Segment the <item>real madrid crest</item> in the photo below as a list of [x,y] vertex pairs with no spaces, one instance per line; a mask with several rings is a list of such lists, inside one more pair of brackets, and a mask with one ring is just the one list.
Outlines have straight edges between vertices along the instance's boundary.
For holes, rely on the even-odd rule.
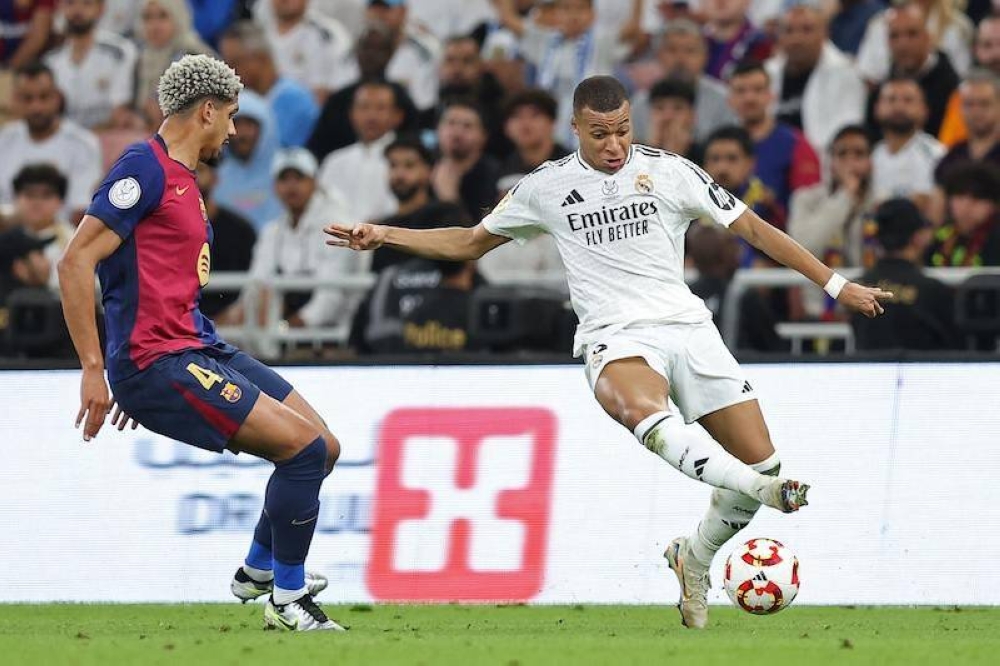
[[654,189],[654,185],[650,176],[645,173],[640,173],[636,178],[634,185],[636,191],[643,194],[651,194]]

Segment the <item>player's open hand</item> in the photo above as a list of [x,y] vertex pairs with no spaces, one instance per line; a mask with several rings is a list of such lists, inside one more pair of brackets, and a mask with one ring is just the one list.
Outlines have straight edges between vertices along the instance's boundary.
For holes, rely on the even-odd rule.
[[111,424],[116,427],[120,431],[124,431],[131,421],[131,429],[136,430],[139,424],[136,420],[125,413],[121,408],[116,399],[112,398],[112,404],[113,410]]
[[81,382],[81,406],[76,419],[75,427],[79,428],[83,423],[83,441],[89,441],[96,436],[103,425],[111,405],[110,395],[102,370],[84,370]]
[[849,281],[843,288],[838,297],[838,301],[848,308],[858,312],[869,318],[873,318],[884,313],[881,301],[888,301],[894,299],[894,294],[876,287],[866,287]]
[[326,240],[328,245],[349,248],[356,251],[375,250],[383,245],[386,233],[386,228],[380,225],[363,223],[352,227],[339,224],[331,224],[324,228],[324,232],[333,238]]

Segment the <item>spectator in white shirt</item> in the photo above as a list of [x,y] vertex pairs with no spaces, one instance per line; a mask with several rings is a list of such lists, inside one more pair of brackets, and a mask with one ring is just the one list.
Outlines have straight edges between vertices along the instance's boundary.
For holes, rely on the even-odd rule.
[[[317,163],[312,154],[303,148],[289,148],[281,151],[274,157],[273,172],[276,193],[283,206],[282,214],[264,227],[256,243],[250,273],[255,280],[266,282],[270,278],[278,276],[313,277],[323,279],[356,274],[364,269],[364,259],[353,253],[332,253],[325,250],[322,228],[332,219],[346,219],[345,203],[336,195],[317,185]],[[350,321],[357,300],[348,296],[340,289],[327,287],[309,290],[285,292],[281,310],[282,318],[289,328],[345,325]],[[267,302],[274,295],[265,291],[260,303],[263,313]]]
[[455,37],[468,35],[479,26],[495,18],[496,14],[489,0],[411,0],[410,19],[426,28],[442,41]]
[[[12,221],[21,226],[32,236],[46,242],[43,253],[54,267],[76,230],[62,215],[62,209],[68,186],[67,178],[52,164],[43,163],[24,166],[16,175],[13,182],[15,197],[14,215]],[[58,293],[59,285],[57,272],[53,271],[50,276],[49,287]]]
[[915,79],[907,78],[891,78],[882,85],[879,93],[875,113],[884,138],[875,147],[872,157],[873,166],[872,187],[876,202],[899,197],[910,198],[926,211],[931,201],[931,196],[934,190],[934,173],[936,165],[946,152],[944,146],[933,137],[921,130],[928,113],[922,89]]
[[80,220],[91,199],[93,190],[102,176],[102,162],[99,142],[94,134],[70,120],[61,118],[60,109],[63,103],[51,70],[43,63],[33,63],[17,69],[14,80],[14,103],[22,119],[6,124],[0,132],[0,204],[13,202],[12,180],[24,165],[47,162],[56,166],[69,180],[68,196],[64,208],[64,215],[74,224]]
[[[441,44],[432,34],[408,19],[408,9],[405,0],[369,0],[366,15],[369,21],[385,25],[392,35],[394,47],[392,55],[386,70],[386,78],[390,81],[397,82],[405,86],[418,110],[430,109],[436,104],[438,92],[438,64],[441,57]],[[345,86],[358,78],[358,66],[356,60],[349,60],[342,69],[338,87]]]
[[530,17],[524,20],[516,10],[513,0],[502,0],[497,4],[502,23],[520,38],[521,55],[537,69],[533,85],[550,91],[559,100],[559,119],[556,127],[557,139],[565,145],[576,148],[577,141],[571,127],[573,93],[577,84],[586,77],[601,74],[612,74],[615,68],[631,52],[630,42],[640,36],[641,0],[632,0],[630,18],[616,35],[598,30],[595,20],[594,0],[557,0],[559,22],[556,29],[543,28]]
[[283,74],[312,90],[320,105],[330,93],[338,87],[337,83],[344,60],[351,47],[351,36],[345,27],[333,18],[309,10],[309,0],[261,0],[271,3],[275,21],[268,31],[279,71]]
[[350,204],[349,219],[356,221],[376,220],[387,216],[396,210],[397,203],[389,188],[388,177],[388,164],[383,151],[392,140],[403,119],[403,113],[392,86],[384,82],[367,82],[357,88],[350,111],[350,122],[358,138],[358,142],[332,152],[323,160],[318,179],[325,190],[340,192],[349,197]]
[[93,129],[108,127],[126,127],[134,125],[138,121],[130,109],[134,96],[134,75],[137,59],[137,50],[131,42],[123,37],[96,28],[105,7],[105,0],[63,0],[61,7],[65,22],[66,40],[63,45],[48,55],[45,60],[56,76],[56,81],[66,100],[66,116],[83,126]]
[[768,60],[766,64],[777,105],[778,120],[801,129],[816,151],[823,151],[840,127],[862,121],[867,100],[867,89],[848,58],[828,40],[828,21],[820,5],[801,4],[793,7],[778,18],[778,40],[779,54]]

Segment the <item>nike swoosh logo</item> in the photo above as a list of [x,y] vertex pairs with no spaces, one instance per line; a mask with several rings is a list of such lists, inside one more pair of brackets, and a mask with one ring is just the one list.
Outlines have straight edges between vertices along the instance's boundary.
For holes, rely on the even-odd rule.
[[183,188],[178,187],[180,186],[175,186],[175,192],[177,196],[182,196],[187,192],[190,187],[190,185]]
[[301,520],[293,519],[291,522],[292,525],[304,525],[316,520],[318,517],[318,515],[305,520]]
[[279,614],[275,614],[274,617],[283,625],[288,629],[293,631],[297,629],[298,625],[298,620],[291,622],[287,621],[284,617]]

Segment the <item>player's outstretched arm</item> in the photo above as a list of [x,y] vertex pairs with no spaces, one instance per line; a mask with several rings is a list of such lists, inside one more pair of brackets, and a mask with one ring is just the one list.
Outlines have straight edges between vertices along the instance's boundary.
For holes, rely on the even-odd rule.
[[827,291],[846,307],[872,318],[885,312],[880,302],[892,299],[894,294],[877,288],[872,288],[846,281],[838,275],[785,233],[766,222],[749,209],[733,222],[729,228],[780,264],[797,271]]
[[81,406],[76,419],[77,428],[85,421],[83,437],[86,442],[97,435],[111,406],[108,389],[104,375],[104,362],[97,329],[94,281],[97,264],[116,250],[121,243],[121,238],[97,218],[87,215],[83,219],[58,264],[58,271],[64,317],[83,369],[81,385]]
[[326,241],[328,245],[349,248],[356,251],[373,250],[385,246],[425,258],[459,261],[478,259],[488,252],[511,239],[491,233],[481,224],[471,228],[455,227],[421,230],[415,230],[368,223],[364,223],[353,227],[337,224],[328,225],[324,230],[331,238]]

